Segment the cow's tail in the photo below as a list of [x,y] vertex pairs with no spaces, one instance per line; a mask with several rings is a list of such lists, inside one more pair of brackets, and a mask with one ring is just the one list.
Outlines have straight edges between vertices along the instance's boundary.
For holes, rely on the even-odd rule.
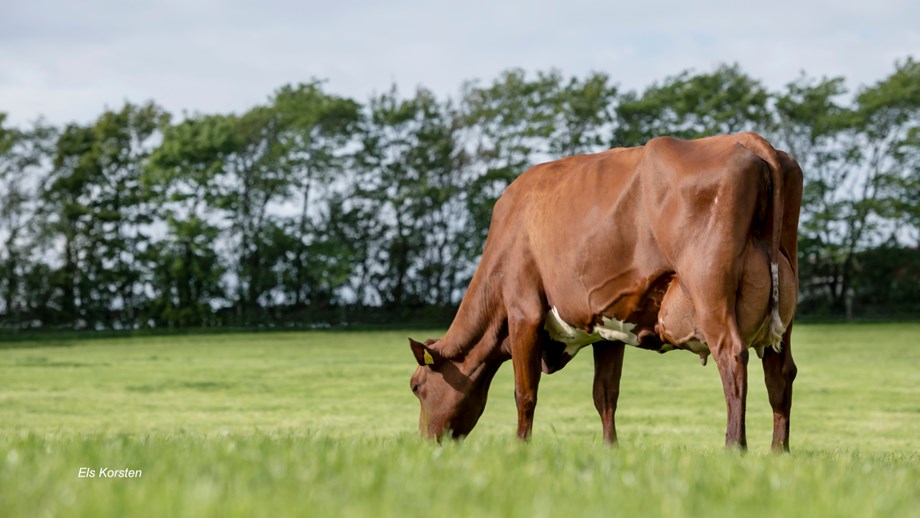
[[770,263],[771,281],[770,320],[768,333],[769,345],[777,352],[782,352],[782,336],[786,330],[779,313],[779,272],[778,263],[780,255],[779,249],[781,236],[783,212],[783,180],[782,171],[776,151],[766,140],[754,133],[744,133],[740,135],[742,144],[761,158],[769,166],[772,189],[772,196],[770,226]]

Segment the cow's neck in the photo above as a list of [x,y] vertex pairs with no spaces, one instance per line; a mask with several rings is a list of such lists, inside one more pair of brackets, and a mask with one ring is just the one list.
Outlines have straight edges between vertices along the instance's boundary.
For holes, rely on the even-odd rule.
[[463,366],[463,371],[471,375],[482,373],[481,366],[486,365],[498,364],[507,359],[501,348],[502,342],[507,335],[506,314],[496,289],[492,289],[487,280],[483,280],[482,267],[473,277],[466,294],[450,327],[447,332],[437,345],[438,350],[446,357]]

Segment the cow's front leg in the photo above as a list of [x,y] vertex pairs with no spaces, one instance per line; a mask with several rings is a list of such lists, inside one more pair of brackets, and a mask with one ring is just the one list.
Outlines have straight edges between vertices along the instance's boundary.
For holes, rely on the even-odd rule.
[[797,371],[791,352],[791,332],[792,326],[790,323],[783,336],[783,350],[778,353],[769,347],[765,349],[763,357],[763,365],[769,400],[773,410],[774,422],[772,445],[773,451],[789,451],[790,416],[792,399],[792,387]]
[[511,351],[515,385],[515,397],[518,413],[518,427],[517,434],[520,439],[528,439],[531,435],[538,388],[541,375],[541,345],[540,334],[541,316],[539,311],[534,315],[517,314],[509,318],[509,337],[511,341]]
[[595,405],[600,416],[603,428],[604,441],[614,445],[617,441],[615,425],[615,412],[616,412],[625,346],[622,342],[600,342],[593,345],[594,352],[595,372],[593,391]]

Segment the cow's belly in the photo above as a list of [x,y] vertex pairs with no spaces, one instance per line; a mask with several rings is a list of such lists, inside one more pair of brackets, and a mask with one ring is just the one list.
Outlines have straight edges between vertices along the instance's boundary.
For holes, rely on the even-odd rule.
[[[661,301],[656,326],[641,321],[631,322],[603,316],[600,323],[585,330],[564,320],[555,306],[546,315],[544,327],[549,339],[556,343],[544,346],[543,367],[545,372],[553,372],[561,368],[584,347],[600,341],[614,341],[664,352],[676,349],[688,350],[700,356],[701,361],[705,366],[710,350],[698,329],[694,307],[676,280],[671,280]],[[771,320],[768,310],[771,284],[767,255],[761,250],[749,247],[746,253],[743,279],[739,288],[739,296],[736,306],[736,316],[743,339],[761,355],[764,347],[768,345],[766,332]],[[791,322],[795,308],[795,279],[789,262],[782,256],[779,262],[779,315],[784,329]]]
[[[620,342],[632,346],[650,348],[645,345],[640,345],[640,339],[636,332],[637,324],[624,321],[613,318],[603,317],[601,323],[594,326],[590,332],[575,327],[563,320],[554,306],[546,315],[544,329],[554,344],[548,344],[543,349],[542,370],[549,374],[563,368],[583,347],[602,341]],[[676,344],[656,340],[654,349],[662,353],[677,349],[688,350],[699,355],[704,366],[709,353],[708,344],[696,339],[689,339]]]
[[[659,261],[647,260],[644,265],[648,270],[634,267],[620,271],[616,275],[587,272],[577,283],[569,284],[562,288],[555,286],[548,287],[547,292],[551,306],[544,319],[544,329],[549,340],[543,349],[543,371],[549,373],[559,370],[584,347],[601,341],[618,342],[643,348],[659,349],[661,345],[660,340],[653,338],[657,343],[650,347],[647,339],[653,334],[661,299],[673,274]],[[580,265],[570,269],[576,271],[583,271]]]

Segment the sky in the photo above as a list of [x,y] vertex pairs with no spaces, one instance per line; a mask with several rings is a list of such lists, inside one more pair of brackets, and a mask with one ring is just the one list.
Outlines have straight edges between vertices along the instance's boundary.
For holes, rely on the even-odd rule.
[[241,112],[267,100],[280,85],[323,79],[329,92],[363,101],[395,84],[406,95],[423,85],[441,96],[455,96],[465,80],[491,81],[509,67],[534,71],[556,69],[569,76],[603,71],[624,89],[640,89],[684,70],[709,71],[723,63],[738,63],[744,71],[776,90],[804,72],[811,76],[843,76],[852,90],[878,81],[892,72],[896,61],[912,56],[920,60],[920,2],[913,0],[883,0],[842,2],[773,0],[768,2],[663,0],[630,2],[570,0],[565,1],[313,0],[264,0],[260,2],[201,0],[0,0],[0,112],[7,112],[10,125],[26,124],[42,116],[51,123],[90,122],[107,108],[153,100],[174,114]]

